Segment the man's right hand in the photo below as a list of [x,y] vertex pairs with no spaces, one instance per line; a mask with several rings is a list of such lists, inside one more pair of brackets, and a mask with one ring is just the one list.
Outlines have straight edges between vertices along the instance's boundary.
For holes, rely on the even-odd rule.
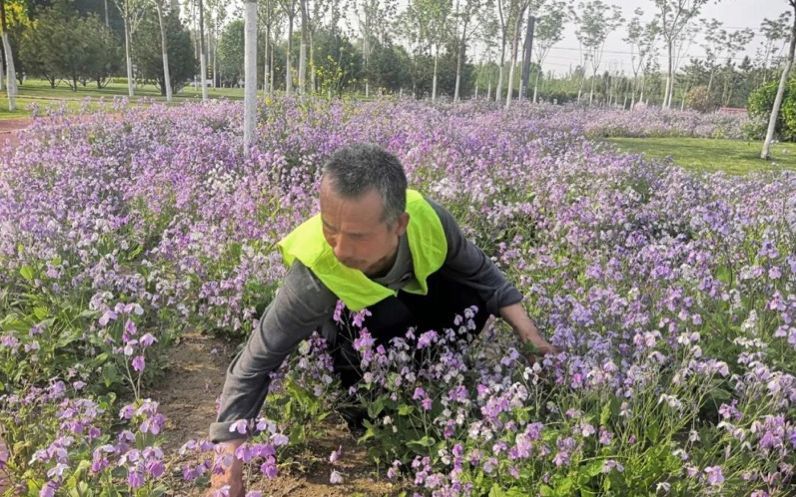
[[228,486],[229,490],[228,497],[245,497],[245,486],[243,482],[243,462],[235,456],[235,451],[244,442],[244,438],[230,441],[221,443],[221,450],[219,457],[230,455],[232,460],[232,464],[224,468],[223,474],[213,474],[211,478],[211,486],[205,497],[215,497],[223,487]]

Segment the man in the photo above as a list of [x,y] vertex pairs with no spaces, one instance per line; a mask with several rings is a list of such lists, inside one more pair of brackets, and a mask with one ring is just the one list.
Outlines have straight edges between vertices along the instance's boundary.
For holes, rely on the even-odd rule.
[[[331,355],[346,387],[358,380],[356,353],[350,345],[353,338],[331,320],[338,298],[353,312],[366,308],[371,312],[364,324],[378,343],[388,344],[392,337],[403,336],[408,327],[440,330],[451,327],[456,314],[473,305],[478,308],[474,321],[479,332],[489,315],[501,315],[525,342],[532,344],[541,355],[556,350],[542,338],[520,303],[522,296],[483,253],[465,238],[451,215],[443,208],[407,187],[405,172],[397,158],[375,145],[356,144],[337,151],[324,166],[320,189],[320,214],[303,223],[278,244],[289,270],[282,285],[240,354],[233,360],[228,369],[218,419],[210,428],[211,441],[223,443],[224,452],[231,453],[244,441],[231,427],[235,421],[256,419],[265,399],[270,375],[297,346],[314,331],[320,329],[330,345]],[[230,485],[230,497],[244,497],[241,462],[237,461],[222,475],[214,475],[213,488]]]

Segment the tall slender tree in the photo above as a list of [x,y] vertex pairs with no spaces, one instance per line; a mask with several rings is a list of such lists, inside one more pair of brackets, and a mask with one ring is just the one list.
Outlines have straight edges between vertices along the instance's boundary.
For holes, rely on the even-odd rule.
[[453,19],[455,24],[457,48],[456,69],[454,96],[454,101],[459,101],[460,97],[460,93],[462,66],[466,58],[466,52],[467,44],[477,26],[474,18],[477,16],[483,5],[482,0],[456,0]]
[[546,6],[544,13],[538,19],[534,39],[536,47],[534,54],[537,66],[535,77],[532,102],[536,103],[537,99],[539,79],[542,72],[542,65],[553,45],[559,42],[563,37],[563,32],[564,22],[566,18],[566,4],[562,1],[556,1]]
[[17,93],[16,74],[14,62],[12,46],[8,32],[8,25],[6,17],[5,0],[0,0],[0,30],[2,30],[2,39],[4,52],[6,63],[6,74],[7,78],[6,85],[7,95],[9,104],[9,111],[16,111],[16,97]]
[[670,108],[673,96],[675,72],[676,67],[675,63],[677,44],[682,38],[683,32],[690,23],[695,20],[704,5],[707,4],[708,0],[652,0],[658,9],[658,17],[660,24],[660,32],[666,44],[667,54],[667,71],[665,91],[663,103],[663,108]]
[[164,15],[163,13],[164,7],[162,3],[163,0],[154,0],[157,13],[161,37],[161,43],[163,64],[165,89],[167,102],[172,102],[172,86],[169,68],[167,37],[163,19]]
[[766,136],[763,145],[761,153],[761,158],[766,160],[770,159],[770,146],[773,139],[777,119],[782,102],[785,88],[787,84],[788,78],[794,59],[794,55],[796,51],[796,0],[788,0],[789,5],[793,8],[794,14],[790,35],[790,44],[787,58],[785,61],[771,113],[769,119]]
[[132,52],[131,50],[132,38],[144,14],[145,8],[145,0],[114,0],[114,3],[119,11],[123,22],[126,62],[128,85],[128,92],[129,96],[134,96],[135,92],[135,82],[132,65]]
[[256,126],[257,80],[257,0],[245,0],[245,41],[244,70],[245,74],[244,107],[244,154],[248,156],[255,137]]
[[602,58],[604,46],[607,36],[619,26],[622,22],[621,10],[618,6],[606,4],[600,0],[592,0],[579,3],[577,10],[572,10],[572,16],[577,22],[576,36],[586,51],[586,55],[591,65],[592,72],[589,95],[589,106],[593,103],[594,90],[597,74]]
[[200,81],[202,98],[203,102],[208,100],[207,75],[207,53],[205,37],[204,6],[204,0],[197,0],[198,4],[199,20],[199,44],[200,66]]
[[280,5],[288,20],[287,45],[286,51],[285,76],[285,93],[289,96],[292,92],[292,67],[291,63],[292,51],[293,26],[296,13],[296,0],[279,0]]

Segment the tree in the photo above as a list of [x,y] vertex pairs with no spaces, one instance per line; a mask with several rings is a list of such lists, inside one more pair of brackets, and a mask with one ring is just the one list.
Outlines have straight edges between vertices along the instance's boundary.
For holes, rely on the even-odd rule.
[[112,33],[94,13],[81,18],[66,0],[58,0],[49,7],[40,11],[35,25],[26,30],[20,45],[20,54],[30,74],[45,77],[53,88],[59,78],[64,78],[72,89],[76,92],[79,82],[84,83],[89,79],[95,80],[100,88],[105,84],[108,76],[119,68],[120,52],[118,45]]
[[281,12],[277,8],[275,0],[265,0],[259,3],[258,21],[265,32],[264,41],[264,56],[263,85],[264,93],[268,94],[272,92],[273,86],[274,45],[277,37],[273,35],[282,21]]
[[610,6],[599,0],[591,0],[585,3],[579,3],[578,9],[572,11],[572,17],[578,24],[576,31],[576,36],[586,51],[586,59],[590,62],[592,69],[591,83],[589,97],[589,105],[593,103],[594,88],[597,72],[601,62],[604,46],[607,36],[619,26],[623,21],[620,8],[615,5]]
[[457,56],[456,61],[456,79],[454,91],[454,101],[459,101],[460,93],[462,67],[463,61],[466,60],[465,54],[467,43],[473,33],[475,25],[473,19],[478,13],[482,7],[482,0],[456,0],[456,4],[454,13],[457,47],[456,52]]
[[362,40],[361,50],[364,69],[365,96],[369,96],[371,79],[378,78],[371,70],[370,66],[371,56],[374,50],[374,46],[378,43],[383,45],[387,43],[388,31],[395,13],[395,3],[390,0],[359,0],[356,4],[356,12],[359,22],[359,27]]
[[[177,13],[170,9],[163,15],[163,25],[167,36],[166,44],[168,51],[170,81],[173,92],[178,92],[196,74],[197,62],[194,52],[194,48],[189,31],[181,22]],[[161,95],[166,95],[166,84],[164,68],[160,24],[155,18],[154,8],[150,5],[149,10],[138,28],[140,35],[135,47],[133,54],[136,65],[143,80],[153,82],[159,87]]]
[[245,82],[244,105],[244,122],[243,145],[244,154],[248,157],[252,143],[254,142],[256,125],[257,61],[257,0],[246,0],[245,5]]
[[237,85],[239,81],[244,78],[245,52],[245,21],[238,19],[228,24],[224,29],[221,35],[218,48],[219,56],[219,70],[222,75],[221,81],[222,85]]
[[773,139],[774,131],[788,78],[794,58],[794,52],[796,52],[796,0],[788,0],[790,5],[794,11],[793,23],[791,28],[789,52],[783,69],[774,103],[769,120],[766,135],[761,152],[761,158],[767,160],[770,158],[770,146]]
[[538,68],[535,75],[533,98],[533,102],[537,103],[537,96],[539,79],[543,62],[547,56],[551,48],[563,38],[563,28],[566,17],[565,3],[562,1],[556,1],[547,7],[543,15],[538,18],[536,26],[536,30],[534,38],[536,44],[535,57]]
[[[642,9],[638,8],[634,12],[635,15],[627,25],[627,34],[624,40],[629,46],[631,54],[631,69],[633,73],[633,81],[631,85],[631,108],[635,105],[636,99],[636,88],[640,85],[640,98],[643,99],[643,93],[647,64],[655,49],[658,33],[658,25],[656,19],[644,25],[641,20],[643,13]],[[642,76],[640,84],[638,81],[638,76],[640,72]]]
[[153,0],[156,8],[161,37],[162,56],[164,77],[164,83],[167,103],[172,101],[172,88],[169,70],[167,39],[166,33],[163,20],[163,9],[162,0]]
[[775,59],[777,52],[784,47],[782,45],[788,41],[789,33],[788,27],[790,23],[790,11],[785,11],[776,19],[764,19],[761,24],[760,31],[763,36],[762,45],[759,50],[761,62],[763,70],[763,83],[768,82],[768,74],[772,60]]
[[523,23],[525,13],[529,8],[532,13],[536,13],[546,0],[510,0],[507,20],[507,24],[510,28],[508,32],[511,42],[511,52],[509,62],[509,70],[507,82],[506,107],[508,109],[512,100],[513,92],[514,74],[522,31]]
[[128,92],[129,96],[134,96],[134,78],[132,66],[132,37],[142,19],[146,0],[114,0],[115,5],[119,11],[123,21],[124,36],[128,86]]
[[6,64],[6,74],[7,78],[6,87],[9,104],[9,111],[16,111],[16,97],[17,93],[16,76],[14,61],[14,56],[11,43],[9,38],[8,27],[6,16],[5,0],[0,0],[0,31],[2,31],[2,39]]
[[670,109],[673,96],[675,64],[675,49],[686,27],[694,20],[708,0],[652,0],[659,11],[659,21],[661,25],[660,33],[666,43],[667,51],[667,75],[664,99],[662,107]]
[[286,95],[290,95],[292,91],[292,69],[291,65],[293,26],[294,20],[296,13],[296,0],[279,0],[280,7],[285,14],[288,20],[288,26],[287,41],[285,71],[285,91]]
[[199,47],[200,69],[200,81],[202,97],[202,101],[207,101],[208,97],[207,80],[207,53],[205,40],[204,5],[203,0],[197,0],[198,4],[199,18]]

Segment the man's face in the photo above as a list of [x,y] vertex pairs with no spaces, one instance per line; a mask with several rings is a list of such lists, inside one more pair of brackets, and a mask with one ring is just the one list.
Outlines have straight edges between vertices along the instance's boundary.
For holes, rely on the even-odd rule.
[[393,261],[396,253],[400,236],[404,234],[408,223],[408,214],[404,213],[394,222],[388,223],[383,220],[383,200],[375,188],[353,200],[338,195],[330,181],[325,178],[321,180],[320,197],[320,208],[324,237],[331,247],[337,259],[346,266],[357,269],[370,276],[378,274],[386,270]]

